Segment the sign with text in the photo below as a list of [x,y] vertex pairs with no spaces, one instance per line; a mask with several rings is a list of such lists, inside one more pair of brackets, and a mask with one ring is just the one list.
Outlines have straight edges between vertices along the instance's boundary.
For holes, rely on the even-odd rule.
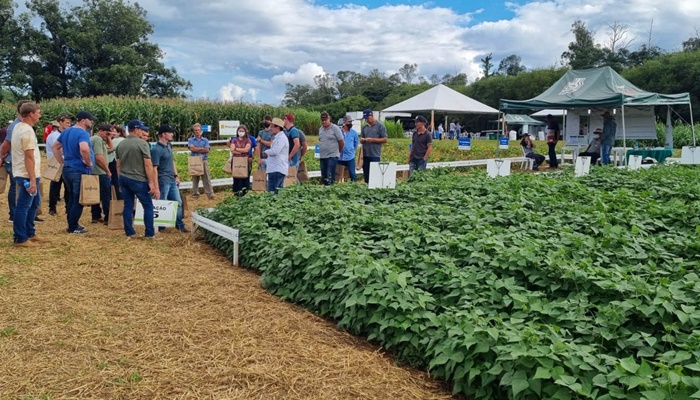
[[234,120],[236,121],[219,121],[219,135],[222,137],[236,137],[238,128],[240,125],[240,121]]
[[506,136],[501,136],[499,139],[499,149],[506,150],[508,150],[509,146],[509,138]]
[[[154,226],[170,227],[174,227],[176,219],[177,213],[178,202],[174,201],[160,200],[153,200]],[[144,225],[144,210],[139,200],[137,201],[134,221],[134,225]]]
[[320,159],[320,146],[318,143],[316,146],[315,144],[314,154],[314,158],[319,159]]
[[465,137],[467,138],[459,138],[458,141],[458,150],[471,150],[471,138]]

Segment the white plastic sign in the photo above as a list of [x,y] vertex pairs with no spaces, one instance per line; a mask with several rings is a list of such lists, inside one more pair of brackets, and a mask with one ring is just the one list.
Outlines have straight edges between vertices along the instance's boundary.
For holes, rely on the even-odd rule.
[[491,159],[487,161],[487,172],[490,178],[495,178],[501,176],[509,176],[511,168],[511,161],[509,160],[495,159]]
[[222,137],[236,137],[238,128],[240,125],[240,121],[219,121],[219,135]]
[[388,188],[392,189],[396,187],[396,175],[397,163],[393,162],[392,163],[380,162],[370,162],[370,175],[368,184],[368,188],[372,189],[383,188]]
[[584,176],[589,174],[590,170],[591,162],[591,157],[587,156],[580,156],[576,158],[575,171],[575,176],[578,177]]
[[631,170],[637,170],[641,168],[642,159],[642,155],[631,155],[629,158],[628,169]]
[[499,138],[499,149],[506,150],[508,150],[509,146],[509,141],[508,137],[504,136],[503,136]]
[[[176,219],[178,203],[176,201],[160,200],[153,200],[154,226],[170,227],[174,227]],[[134,221],[134,225],[144,225],[144,210],[140,202],[137,200],[136,211]]]
[[315,144],[314,154],[314,158],[319,159],[320,159],[320,146],[318,143],[316,146]]
[[467,138],[459,138],[458,141],[458,150],[471,150],[471,138],[465,137]]
[[693,146],[683,146],[682,149],[680,164],[695,165],[700,164],[700,148]]

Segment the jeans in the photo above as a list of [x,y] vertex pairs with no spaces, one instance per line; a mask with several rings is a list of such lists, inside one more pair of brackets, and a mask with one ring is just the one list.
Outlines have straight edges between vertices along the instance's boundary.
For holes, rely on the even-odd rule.
[[417,159],[411,159],[409,163],[409,177],[412,175],[415,170],[425,171],[427,166],[427,161],[424,159],[421,158]]
[[176,228],[180,230],[185,229],[185,225],[183,221],[183,214],[182,201],[177,183],[173,181],[172,183],[166,184],[159,182],[160,192],[160,200],[178,201],[178,205],[176,217]]
[[246,177],[248,178],[233,178],[233,182],[232,189],[233,193],[239,196],[245,195],[245,194],[248,189],[248,188],[250,181],[250,176]]
[[378,162],[380,161],[380,157],[372,157],[364,156],[363,159],[363,176],[365,183],[369,183],[370,163],[373,162]]
[[67,204],[67,215],[68,231],[72,232],[80,228],[79,221],[83,212],[83,207],[79,202],[81,182],[83,172],[76,170],[64,165],[62,175],[66,188],[64,197]]
[[285,174],[277,172],[272,172],[267,174],[267,191],[272,192],[276,194],[278,193],[278,189],[283,188],[284,180],[286,176]]
[[356,171],[355,159],[353,158],[349,160],[338,160],[337,164],[345,166],[348,169],[351,181],[354,182],[358,181],[357,180]]
[[133,219],[135,207],[135,196],[139,200],[144,210],[145,237],[154,237],[155,235],[153,205],[152,199],[149,193],[149,187],[148,182],[134,180],[122,175],[119,178],[124,203],[123,214],[124,229],[127,237],[132,236],[136,234],[133,225]]
[[102,218],[102,213],[104,213],[104,221],[108,221],[109,215],[109,208],[111,197],[111,179],[105,174],[101,174],[103,175],[98,175],[99,179],[100,191],[100,199],[101,205],[92,205],[91,208],[92,220],[98,220]]
[[610,156],[610,155],[613,145],[605,144],[601,144],[601,154],[602,164],[606,165],[611,163]]
[[532,152],[524,156],[527,158],[533,159],[534,161],[533,168],[537,168],[545,161],[545,157],[543,155]]
[[[17,244],[26,242],[30,238],[35,236],[35,219],[41,200],[41,195],[39,191],[35,196],[31,196],[23,186],[24,182],[29,180],[27,178],[17,177],[12,180],[12,186],[18,186],[17,195],[14,212],[13,225],[13,241]],[[36,177],[36,184],[38,189],[40,179]]]
[[111,174],[112,175],[111,180],[111,185],[114,186],[116,194],[116,200],[122,200],[121,190],[120,189],[119,182],[119,178],[116,165],[116,160],[115,160],[108,164],[108,166]]
[[[60,195],[61,187],[63,187],[64,191],[64,200],[65,200],[66,185],[61,175],[59,182],[50,181],[49,190],[49,201],[48,205],[49,207],[49,211],[56,211],[57,204],[60,199]],[[68,208],[68,204],[64,201],[67,213]]]
[[[4,164],[9,177],[7,177],[9,183],[8,194],[9,219],[13,219],[14,211],[15,211],[17,194],[15,182],[13,178],[12,171],[12,163],[6,160]],[[9,155],[8,158],[12,158]]]
[[556,155],[556,143],[548,143],[549,153],[549,163],[550,167],[552,167],[556,168],[558,165],[558,163]]
[[322,182],[324,186],[328,186],[334,184],[335,180],[335,176],[336,168],[338,161],[338,157],[329,157],[327,158],[321,158],[320,161],[321,174]]

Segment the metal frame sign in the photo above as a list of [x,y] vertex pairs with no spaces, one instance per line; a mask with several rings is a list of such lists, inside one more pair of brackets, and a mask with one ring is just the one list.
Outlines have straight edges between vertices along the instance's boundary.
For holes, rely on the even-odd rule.
[[509,148],[509,138],[506,136],[501,136],[499,139],[499,149],[506,150],[510,149]]
[[471,150],[471,138],[467,137],[463,138],[459,138],[458,141],[458,150]]

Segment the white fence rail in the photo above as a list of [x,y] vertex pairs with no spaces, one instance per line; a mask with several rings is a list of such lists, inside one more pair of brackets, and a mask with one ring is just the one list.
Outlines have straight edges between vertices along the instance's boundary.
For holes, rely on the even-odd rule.
[[[218,235],[232,241],[233,245],[233,266],[239,266],[239,230],[229,227],[217,222],[204,217],[195,211],[193,211],[190,218],[192,226],[191,230],[193,238],[197,229],[198,228],[202,228]],[[210,208],[209,210],[214,210]]]

